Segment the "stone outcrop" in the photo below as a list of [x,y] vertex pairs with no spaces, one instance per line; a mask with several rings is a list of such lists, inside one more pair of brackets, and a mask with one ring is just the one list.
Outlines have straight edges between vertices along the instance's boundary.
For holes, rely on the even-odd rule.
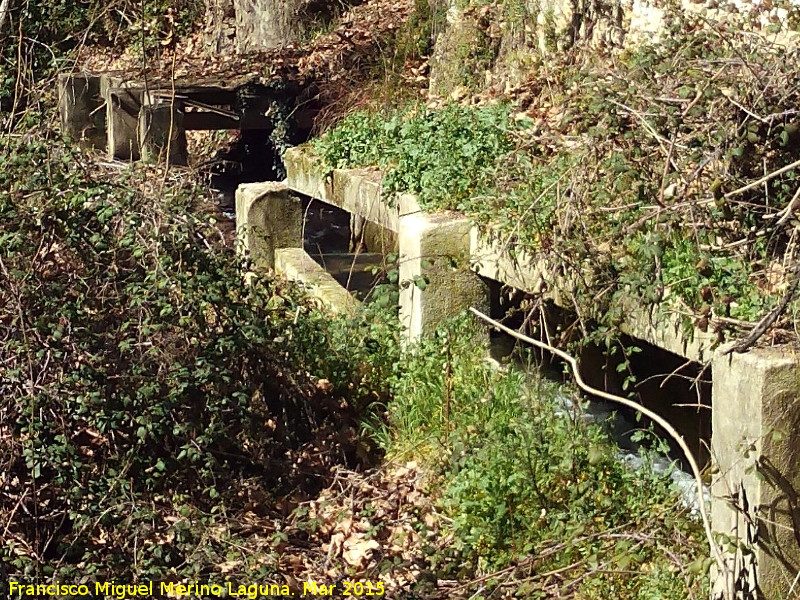
[[695,17],[706,26],[727,22],[759,33],[779,43],[787,43],[795,38],[800,20],[800,0],[755,3],[744,0],[723,3],[716,0],[507,0],[490,4],[448,0],[445,22],[437,40],[431,62],[431,90],[440,96],[457,95],[460,88],[476,89],[514,87],[522,83],[529,68],[549,55],[566,52],[577,47],[587,47],[604,53],[654,42],[670,34],[670,29],[681,19]]

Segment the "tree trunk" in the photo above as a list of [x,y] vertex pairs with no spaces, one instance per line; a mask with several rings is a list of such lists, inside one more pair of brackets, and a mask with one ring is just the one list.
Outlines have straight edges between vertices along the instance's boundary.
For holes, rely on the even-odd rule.
[[361,0],[233,0],[236,17],[236,35],[237,47],[240,52],[281,47],[302,40],[303,36],[316,29],[321,29],[347,7],[360,3]]
[[261,49],[278,48],[298,40],[303,30],[303,24],[300,18],[300,12],[306,0],[234,0],[236,19],[236,37],[238,50],[242,52]]
[[10,0],[0,0],[0,37],[4,32],[4,28],[7,17],[10,11]]

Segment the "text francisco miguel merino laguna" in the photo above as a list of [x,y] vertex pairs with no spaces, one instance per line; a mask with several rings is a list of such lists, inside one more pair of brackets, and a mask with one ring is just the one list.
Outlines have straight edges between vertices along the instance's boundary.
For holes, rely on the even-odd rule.
[[[45,595],[92,596],[111,596],[119,600],[139,596],[152,596],[157,593],[174,597],[203,595],[240,597],[254,600],[260,597],[295,596],[288,585],[268,584],[235,584],[229,581],[223,585],[191,583],[187,584],[171,582],[149,582],[137,584],[119,584],[113,581],[99,582],[88,584],[25,584],[12,581],[8,584],[11,597],[41,596]],[[380,582],[359,582],[355,585],[350,584],[350,593],[344,589],[345,595],[362,596],[384,596],[384,585]],[[336,591],[336,584],[327,585],[314,582],[304,582],[301,596],[330,596]]]

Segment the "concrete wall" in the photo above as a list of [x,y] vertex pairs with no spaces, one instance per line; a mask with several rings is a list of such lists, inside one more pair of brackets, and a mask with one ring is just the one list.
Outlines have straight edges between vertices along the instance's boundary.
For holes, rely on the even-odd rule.
[[59,111],[62,130],[65,134],[69,135],[83,147],[88,148],[104,148],[106,141],[106,114],[103,108],[105,103],[102,93],[100,77],[89,74],[81,74],[65,73],[58,76]]
[[274,270],[276,263],[276,251],[285,248],[302,248],[303,244],[302,238],[303,218],[300,200],[290,194],[284,182],[265,182],[239,185],[236,192],[236,213],[237,235],[242,250],[247,253],[255,265],[263,269]]
[[[712,455],[716,466],[712,492],[716,500],[712,506],[712,523],[715,530],[725,535],[723,547],[728,549],[727,560],[743,598],[755,597],[769,599],[800,598],[797,577],[800,572],[800,357],[794,349],[756,349],[744,354],[716,355],[713,362],[713,420]],[[718,579],[716,588],[720,588],[723,582]]]

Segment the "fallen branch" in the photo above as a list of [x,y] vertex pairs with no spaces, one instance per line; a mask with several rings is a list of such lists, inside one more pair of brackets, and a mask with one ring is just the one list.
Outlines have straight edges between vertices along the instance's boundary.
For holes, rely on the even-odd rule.
[[502,324],[474,308],[470,307],[470,311],[479,318],[496,328],[518,339],[550,352],[554,354],[568,363],[579,388],[592,395],[629,407],[644,415],[663,428],[670,437],[676,442],[683,452],[695,478],[698,506],[709,547],[720,573],[724,574],[726,581],[723,592],[723,597],[727,600],[733,600],[733,585],[729,578],[731,574],[719,547],[715,542],[709,516],[705,504],[703,484],[700,467],[684,439],[674,428],[670,423],[657,414],[636,402],[592,387],[585,383],[580,373],[577,360],[569,354],[550,345],[525,335]]
[[781,226],[789,219],[800,204],[800,187],[798,187],[789,204],[781,211],[776,215],[779,218],[775,224],[776,228]]
[[800,167],[800,160],[797,160],[779,169],[770,173],[751,183],[725,194],[723,198],[727,199],[734,196],[759,186],[775,177],[795,168]]

